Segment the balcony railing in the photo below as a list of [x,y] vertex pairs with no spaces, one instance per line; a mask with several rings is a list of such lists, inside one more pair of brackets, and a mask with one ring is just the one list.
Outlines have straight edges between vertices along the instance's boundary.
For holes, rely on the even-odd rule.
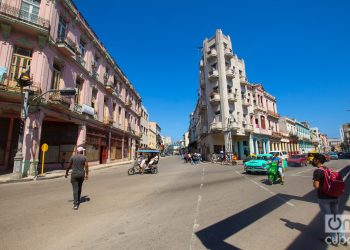
[[109,125],[113,124],[113,119],[109,116],[104,116],[103,121],[104,124]]
[[86,63],[82,56],[78,55],[76,55],[76,60],[81,66],[85,68],[85,65]]
[[233,56],[232,49],[228,48],[225,48],[224,53],[225,57],[232,58]]
[[218,78],[219,76],[218,71],[217,70],[213,70],[209,72],[209,80],[214,80]]
[[213,103],[220,102],[220,97],[219,93],[211,93],[210,96],[210,102]]
[[245,106],[249,106],[252,104],[245,98],[244,98],[242,103],[244,107]]
[[215,122],[211,123],[210,127],[211,131],[215,131],[222,130],[222,123],[220,122]]
[[49,102],[52,103],[62,105],[68,107],[69,107],[71,102],[71,98],[70,97],[62,96],[61,96],[59,92],[54,92],[49,94]]
[[268,115],[276,118],[279,118],[281,116],[279,114],[269,110],[267,112]]
[[230,79],[233,79],[234,77],[234,73],[233,69],[229,68],[227,68],[226,71],[226,77]]
[[132,104],[130,100],[128,98],[125,102],[125,106],[127,107],[131,107]]
[[217,54],[217,52],[215,48],[214,48],[208,51],[208,59],[216,58]]
[[76,51],[75,46],[72,41],[71,41],[65,37],[58,37],[56,41],[56,44],[59,50],[66,55],[70,56],[74,56]]
[[233,93],[228,93],[228,101],[231,102],[236,102],[237,100],[237,98],[235,94]]
[[114,84],[111,82],[107,82],[105,85],[107,91],[111,93],[114,91]]
[[34,25],[49,30],[50,26],[49,20],[42,18],[35,14],[33,14],[28,12],[9,5],[2,3],[0,3],[0,14],[6,16],[11,17],[24,22],[29,23]]

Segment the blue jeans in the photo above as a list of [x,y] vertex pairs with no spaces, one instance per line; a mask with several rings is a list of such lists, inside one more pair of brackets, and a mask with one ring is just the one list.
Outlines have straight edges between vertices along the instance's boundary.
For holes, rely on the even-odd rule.
[[[325,217],[326,214],[331,215],[329,214],[335,215],[339,215],[339,199],[318,199],[318,201],[321,211]],[[343,239],[342,240],[346,239],[346,238],[343,227],[341,227],[338,232],[339,236],[339,239]],[[337,233],[331,233],[330,235],[332,239],[333,242],[337,242]],[[326,223],[324,220],[324,229],[325,227]]]

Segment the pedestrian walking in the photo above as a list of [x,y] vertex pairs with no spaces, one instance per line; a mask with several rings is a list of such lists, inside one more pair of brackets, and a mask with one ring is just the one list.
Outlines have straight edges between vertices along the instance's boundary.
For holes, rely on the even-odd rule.
[[85,150],[83,147],[78,147],[77,150],[77,154],[71,157],[71,158],[67,167],[65,177],[66,178],[68,177],[68,173],[70,169],[72,169],[71,176],[71,180],[73,191],[73,196],[74,200],[73,205],[73,209],[76,210],[78,209],[80,202],[82,187],[84,180],[88,180],[88,163],[86,158],[83,154]]
[[[320,209],[324,216],[324,219],[326,219],[326,215],[332,215],[331,217],[335,219],[338,216],[340,216],[339,207],[339,196],[331,196],[325,193],[324,185],[326,187],[332,183],[330,182],[326,172],[327,168],[323,165],[326,161],[325,156],[321,154],[317,153],[314,157],[311,163],[315,168],[313,175],[313,186],[317,191],[318,202]],[[337,233],[334,232],[327,236],[321,240],[329,243],[333,245],[338,245],[338,242],[343,245],[347,246],[347,241],[346,237],[344,233],[344,229],[341,225],[338,231],[339,241],[337,237]]]
[[60,162],[62,169],[65,169],[65,166],[64,166],[66,159],[65,161],[66,153],[64,152],[63,151]]

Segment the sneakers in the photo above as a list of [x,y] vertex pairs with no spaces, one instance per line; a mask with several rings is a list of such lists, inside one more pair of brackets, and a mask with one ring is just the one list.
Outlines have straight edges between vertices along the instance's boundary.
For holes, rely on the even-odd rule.
[[78,210],[78,205],[74,205],[73,208],[74,210]]

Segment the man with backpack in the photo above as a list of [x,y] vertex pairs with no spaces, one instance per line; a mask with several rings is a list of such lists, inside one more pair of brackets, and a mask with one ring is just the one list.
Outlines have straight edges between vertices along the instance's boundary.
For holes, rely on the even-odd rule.
[[[334,172],[323,165],[326,160],[324,155],[316,153],[312,161],[312,165],[316,168],[313,174],[313,187],[317,190],[318,202],[321,210],[326,220],[326,215],[332,215],[335,221],[336,216],[340,216],[339,207],[339,198],[344,192],[345,184],[342,178],[338,172]],[[338,232],[339,236],[339,242],[337,236],[337,233],[334,232],[322,240],[331,243],[332,245],[336,245],[339,243],[346,246],[347,244],[347,240],[342,227],[340,225]],[[324,222],[329,224],[328,220]]]

